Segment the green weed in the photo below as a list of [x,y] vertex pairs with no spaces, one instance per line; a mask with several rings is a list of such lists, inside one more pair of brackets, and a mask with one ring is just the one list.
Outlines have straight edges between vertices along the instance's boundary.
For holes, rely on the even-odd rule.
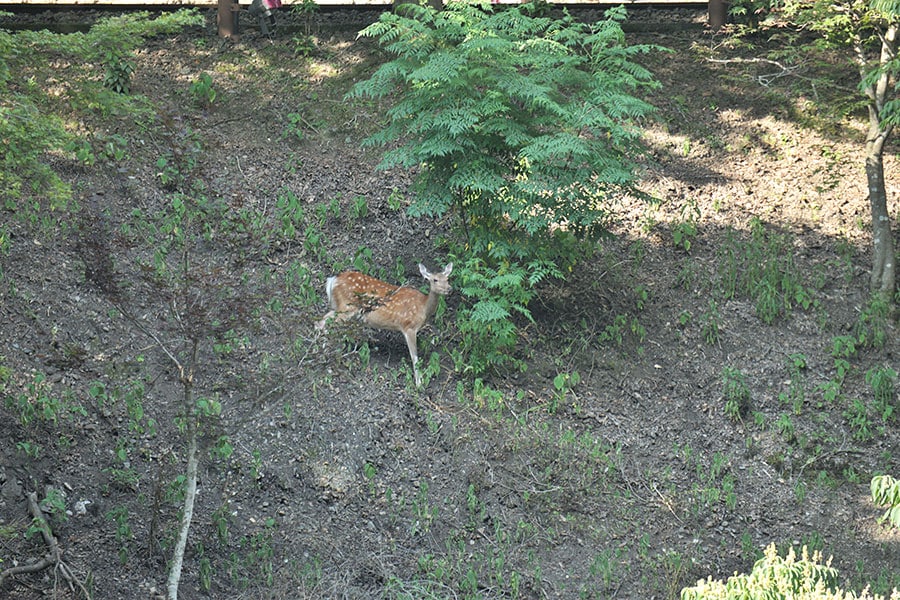
[[723,383],[723,397],[725,401],[724,410],[725,414],[733,421],[741,420],[747,413],[749,409],[750,394],[745,375],[737,369],[727,367],[723,369],[722,379]]

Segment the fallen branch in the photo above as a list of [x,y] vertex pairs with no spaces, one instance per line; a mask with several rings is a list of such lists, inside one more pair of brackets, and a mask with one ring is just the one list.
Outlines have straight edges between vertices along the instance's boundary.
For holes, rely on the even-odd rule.
[[736,63],[740,64],[747,63],[760,63],[777,67],[780,71],[778,72],[760,75],[756,77],[758,83],[765,87],[769,87],[773,81],[779,78],[791,75],[795,75],[795,73],[806,65],[800,64],[791,66],[785,65],[777,61],[763,58],[752,58],[748,59],[742,58],[720,59],[713,59],[711,58],[707,61],[718,64],[731,64]]
[[85,598],[89,599],[91,596],[84,583],[78,579],[67,564],[61,558],[61,553],[58,543],[51,530],[38,504],[36,493],[30,492],[27,497],[29,511],[32,516],[34,525],[39,530],[48,549],[47,554],[41,559],[26,565],[12,567],[0,572],[0,588],[8,577],[26,573],[34,573],[51,567],[63,577],[69,585],[70,590],[74,592],[77,587]]

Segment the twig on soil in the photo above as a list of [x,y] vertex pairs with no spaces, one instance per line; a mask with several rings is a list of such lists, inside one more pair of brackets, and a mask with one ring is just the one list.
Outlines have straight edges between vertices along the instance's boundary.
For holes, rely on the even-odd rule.
[[43,515],[37,501],[37,494],[31,491],[27,496],[29,511],[32,516],[34,524],[40,532],[48,549],[47,554],[41,559],[30,564],[12,567],[0,572],[0,588],[8,577],[26,573],[34,573],[52,567],[68,582],[70,590],[74,592],[77,587],[86,599],[91,596],[84,583],[76,577],[72,570],[62,559],[57,540],[53,535],[49,525]]
[[788,66],[774,60],[756,57],[758,58],[742,58],[718,59],[708,58],[707,61],[718,64],[729,64],[760,63],[777,67],[780,71],[778,72],[760,75],[756,76],[757,82],[764,87],[769,87],[772,82],[779,78],[796,74],[794,73],[805,65],[801,65]]
[[841,447],[829,452],[809,458],[800,468],[798,472],[798,476],[802,476],[803,472],[809,467],[817,463],[841,454],[853,454],[861,456],[865,456],[867,452],[857,449],[846,447],[846,437],[842,443]]
[[665,507],[669,509],[674,518],[681,524],[683,524],[683,522],[678,516],[672,507],[670,502],[664,497],[657,487],[654,482],[651,488],[658,496],[661,502]]

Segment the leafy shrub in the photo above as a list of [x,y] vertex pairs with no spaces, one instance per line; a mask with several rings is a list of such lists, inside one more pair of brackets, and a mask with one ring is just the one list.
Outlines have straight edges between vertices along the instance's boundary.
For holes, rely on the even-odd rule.
[[545,278],[562,276],[554,264],[534,261],[524,266],[517,263],[506,263],[497,269],[478,257],[471,257],[467,260],[455,262],[458,266],[455,275],[456,287],[469,304],[456,312],[457,324],[461,338],[452,353],[456,369],[481,374],[489,369],[510,366],[524,371],[524,363],[511,354],[519,335],[516,320],[533,321],[528,305],[535,295],[535,285]]
[[379,98],[397,93],[386,127],[366,140],[366,145],[395,146],[384,155],[381,167],[419,167],[415,200],[409,210],[414,215],[440,216],[454,211],[475,254],[505,241],[524,253],[533,248],[526,236],[548,236],[556,226],[581,236],[599,230],[608,215],[605,204],[610,197],[633,190],[635,159],[640,143],[635,121],[650,114],[653,107],[631,95],[633,89],[657,87],[650,73],[630,59],[653,48],[649,45],[625,46],[621,23],[626,14],[622,8],[609,10],[606,18],[589,27],[566,16],[561,19],[532,16],[526,6],[495,10],[490,5],[451,1],[441,13],[415,4],[404,4],[400,14],[387,12],[360,34],[378,39],[395,59],[381,66],[369,80],[357,84],[348,95]]
[[459,271],[463,296],[471,303],[458,314],[463,343],[456,362],[472,359],[475,372],[515,361],[508,355],[518,335],[513,316],[530,319],[527,305],[536,293],[533,287],[547,276],[561,278],[583,254],[579,240],[591,240],[605,229],[611,199],[624,194],[640,196],[634,186],[637,157],[642,150],[637,122],[652,113],[652,107],[631,93],[658,86],[648,71],[633,61],[634,56],[657,48],[649,45],[626,46],[621,25],[626,13],[622,7],[609,10],[606,18],[588,26],[566,15],[560,19],[544,17],[527,5],[494,9],[490,4],[454,1],[441,12],[411,2],[381,15],[380,20],[366,28],[360,35],[377,39],[394,59],[382,65],[368,80],[355,84],[348,97],[394,98],[384,128],[367,139],[365,145],[389,148],[379,166],[418,169],[410,215],[432,217],[451,216],[463,248],[457,255],[475,258]]
[[[149,18],[149,13],[139,12],[101,20],[86,34],[56,34],[45,31],[0,32],[0,139],[4,140],[0,155],[0,199],[9,210],[24,208],[45,211],[62,208],[71,196],[71,190],[46,162],[45,156],[54,151],[63,151],[88,166],[95,160],[89,137],[79,142],[79,137],[59,115],[65,113],[67,122],[74,122],[70,110],[106,113],[113,110],[138,111],[139,104],[109,90],[128,91],[133,65],[128,57],[147,37],[178,30],[188,25],[202,23],[202,17],[195,11],[182,10]],[[66,84],[52,93],[44,86],[61,79]],[[105,76],[98,79],[87,65],[103,68]],[[41,198],[40,202],[23,202],[22,198]],[[66,63],[73,65],[72,69],[58,67]],[[116,149],[116,154],[124,155],[124,149]],[[92,130],[86,126],[77,129]]]
[[[830,560],[823,564],[821,553],[815,551],[811,556],[804,545],[799,558],[792,547],[784,557],[780,557],[774,543],[766,549],[763,558],[756,562],[750,574],[736,574],[723,582],[710,578],[704,581],[698,581],[696,586],[682,589],[681,600],[735,600],[747,598],[790,598],[797,600],[873,600],[867,589],[858,595],[853,592],[845,592],[836,586],[838,572],[830,566]],[[900,600],[900,593],[895,591],[891,596],[892,600]]]
[[189,89],[191,95],[196,103],[201,107],[208,108],[214,103],[218,95],[218,93],[213,84],[212,78],[208,73],[203,72],[190,84]]
[[895,527],[900,528],[900,481],[899,481],[887,475],[873,477],[870,486],[872,498],[876,505],[887,507],[887,510],[879,521],[882,522],[887,521]]

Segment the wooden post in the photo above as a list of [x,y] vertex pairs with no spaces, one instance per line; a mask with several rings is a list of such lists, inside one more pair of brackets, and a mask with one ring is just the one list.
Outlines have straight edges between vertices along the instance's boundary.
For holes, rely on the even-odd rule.
[[225,38],[231,38],[236,37],[237,32],[236,17],[237,0],[218,0],[217,9],[218,36]]
[[718,30],[726,24],[727,16],[727,5],[725,0],[708,0],[708,22],[711,29]]

